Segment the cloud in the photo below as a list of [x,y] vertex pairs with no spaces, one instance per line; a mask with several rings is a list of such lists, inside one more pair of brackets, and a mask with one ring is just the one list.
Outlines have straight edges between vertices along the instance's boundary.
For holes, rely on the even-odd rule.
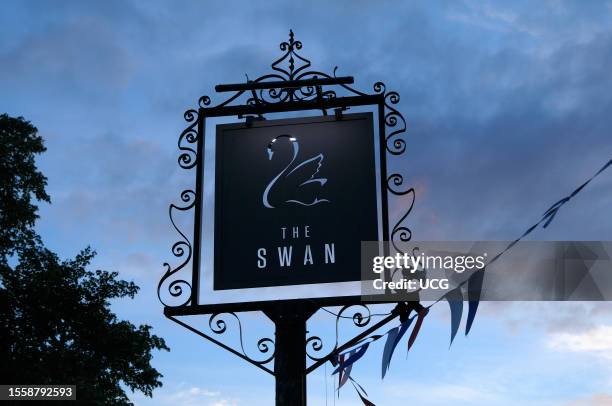
[[[177,405],[186,406],[236,406],[239,404],[237,399],[225,396],[220,392],[197,386],[191,386],[181,383],[173,392],[169,389],[163,388],[155,392],[153,400],[156,405],[165,406],[173,406]],[[132,400],[138,404],[142,402],[146,402],[146,398],[140,394],[135,394]]]
[[567,351],[590,354],[599,358],[603,358],[612,360],[612,325],[601,325],[587,331],[578,333],[554,333],[549,336],[547,340],[548,347],[554,350],[561,351]]
[[386,404],[400,404],[409,403],[423,405],[430,405],[451,404],[456,403],[464,405],[489,404],[499,404],[503,399],[489,389],[483,388],[476,385],[447,383],[441,382],[437,384],[418,382],[405,382],[401,385],[391,385],[383,388],[386,398]]
[[[534,53],[521,42],[501,40],[491,44],[490,52],[483,52],[484,46],[476,46],[460,30],[454,39],[441,37],[434,27],[426,35],[433,37],[425,53],[403,28],[391,34],[406,44],[405,52],[411,60],[402,71],[404,79],[397,87],[404,101],[401,110],[408,121],[406,136],[408,151],[404,159],[391,159],[391,164],[405,174],[407,186],[423,182],[428,185],[428,194],[417,194],[415,208],[408,221],[413,223],[414,239],[514,239],[538,218],[543,211],[586,179],[612,156],[612,148],[607,140],[612,123],[603,106],[612,106],[612,99],[606,89],[612,86],[609,76],[603,77],[603,69],[611,63],[609,49],[612,43],[609,33],[594,35],[582,41],[567,39],[545,54]],[[610,174],[594,183],[563,212],[547,230],[537,232],[537,239],[608,239],[611,225],[600,217],[609,201]],[[394,213],[401,212],[405,202],[394,198],[390,204]],[[598,207],[594,211],[579,210],[587,207]],[[539,25],[549,30],[553,28],[539,21]],[[435,227],[431,222],[432,212],[436,219]],[[444,55],[445,64],[440,64],[440,55]]]
[[468,3],[465,10],[452,11],[447,14],[449,19],[472,25],[488,30],[504,32],[507,31],[515,31],[525,33],[534,36],[540,35],[539,30],[535,27],[530,26],[521,20],[518,13],[507,8],[495,7],[491,3],[471,4]]
[[8,91],[20,93],[20,100],[25,96],[31,100],[47,98],[57,99],[69,95],[65,102],[72,104],[78,100],[92,107],[107,103],[115,103],[134,75],[132,59],[117,33],[108,25],[90,16],[60,24],[50,24],[40,31],[34,31],[19,39],[13,40],[11,49],[0,53],[0,69],[3,73],[2,81]]
[[550,302],[496,302],[483,302],[479,308],[479,314],[484,317],[488,317],[502,322],[511,334],[518,334],[530,331],[538,330],[546,334],[581,333],[593,329],[599,325],[604,325],[612,322],[612,302],[575,302],[571,301],[563,302],[554,301]]

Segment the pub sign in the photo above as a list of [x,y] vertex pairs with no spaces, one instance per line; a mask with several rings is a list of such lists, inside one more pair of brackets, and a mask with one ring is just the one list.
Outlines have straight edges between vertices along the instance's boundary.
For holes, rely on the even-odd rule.
[[214,290],[221,290],[356,281],[360,280],[360,242],[380,240],[380,199],[375,142],[372,113],[344,114],[340,119],[334,116],[258,121],[218,125],[216,133],[214,226]]

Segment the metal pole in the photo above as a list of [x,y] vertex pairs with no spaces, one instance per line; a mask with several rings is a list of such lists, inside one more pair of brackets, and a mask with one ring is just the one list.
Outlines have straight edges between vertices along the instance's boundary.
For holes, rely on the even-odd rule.
[[281,317],[275,322],[276,328],[276,339],[275,344],[276,352],[274,368],[276,383],[276,406],[282,406],[289,405],[302,406],[306,406],[306,356],[305,352],[306,320],[296,315],[286,315],[289,317]]
[[306,406],[306,322],[316,309],[307,303],[296,306],[281,306],[265,312],[275,324],[275,351],[274,372],[276,383],[276,406]]

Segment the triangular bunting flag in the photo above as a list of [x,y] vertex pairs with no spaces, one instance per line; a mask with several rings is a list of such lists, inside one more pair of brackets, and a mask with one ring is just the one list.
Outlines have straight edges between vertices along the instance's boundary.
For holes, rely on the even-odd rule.
[[460,287],[458,287],[446,293],[445,297],[449,304],[451,312],[451,336],[450,345],[451,345],[458,331],[462,316],[463,306],[463,296]]
[[422,308],[418,313],[417,321],[416,322],[408,341],[408,351],[409,351],[414,343],[419,332],[423,321],[424,317],[428,314],[429,310],[428,308]]
[[471,329],[479,304],[482,291],[483,282],[485,269],[483,268],[473,273],[468,280],[467,288],[468,290],[468,297],[469,303],[468,314],[466,324],[465,335],[467,336]]

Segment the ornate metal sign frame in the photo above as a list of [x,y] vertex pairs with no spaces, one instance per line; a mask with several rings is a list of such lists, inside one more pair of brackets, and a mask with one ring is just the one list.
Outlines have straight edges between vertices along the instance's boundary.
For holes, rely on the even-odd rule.
[[[377,109],[380,146],[381,189],[384,189],[382,204],[383,233],[397,250],[401,251],[397,243],[411,240],[411,230],[403,224],[413,208],[416,190],[404,187],[404,177],[399,173],[387,174],[387,155],[398,156],[406,151],[406,142],[402,137],[406,130],[406,120],[395,107],[401,99],[396,91],[388,91],[383,82],[375,82],[372,93],[361,92],[350,86],[355,81],[349,76],[336,76],[337,66],[332,74],[310,69],[311,62],[297,53],[303,47],[290,30],[289,40],[279,44],[283,55],[271,64],[272,72],[246,83],[218,85],[214,88],[218,92],[234,92],[224,101],[212,107],[209,96],[201,96],[197,109],[189,109],[183,114],[188,125],[178,138],[178,165],[185,170],[195,169],[195,189],[185,189],[180,194],[181,203],[169,205],[170,220],[180,238],[172,247],[172,253],[179,261],[177,265],[164,264],[166,269],[158,285],[158,298],[165,305],[164,314],[172,320],[277,377],[277,403],[300,404],[305,401],[305,376],[343,350],[396,317],[405,319],[409,311],[418,307],[418,303],[399,303],[393,311],[376,323],[372,322],[374,316],[366,303],[358,296],[202,305],[198,303],[202,211],[204,164],[204,138],[206,117],[236,116],[249,124],[253,120],[263,119],[263,114],[308,110],[320,110],[326,116],[331,109],[338,119],[349,107],[372,106]],[[340,319],[349,318],[357,328],[364,329],[355,338],[341,344],[336,330],[336,341],[329,352],[321,355],[322,341],[317,335],[306,336],[306,322],[313,313],[327,306],[343,306],[335,316],[337,327]],[[257,340],[257,349],[261,356],[254,358],[247,354],[243,341],[242,323],[237,312],[262,311],[276,324],[276,340],[267,337]],[[404,203],[405,211],[389,230],[387,193],[407,199]],[[218,340],[227,330],[229,316],[238,324],[239,348],[234,348]],[[194,220],[193,240],[178,226],[175,214],[192,212]],[[178,317],[192,315],[209,315],[208,332],[187,323]],[[314,363],[306,367],[306,356]],[[190,282],[188,270],[190,262],[192,270]],[[274,359],[274,371],[268,366]]]

